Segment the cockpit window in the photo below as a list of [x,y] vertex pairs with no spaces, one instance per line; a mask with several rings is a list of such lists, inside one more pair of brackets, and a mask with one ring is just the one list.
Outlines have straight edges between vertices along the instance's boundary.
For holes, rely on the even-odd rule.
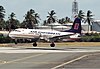
[[17,32],[22,32],[19,30],[13,30]]

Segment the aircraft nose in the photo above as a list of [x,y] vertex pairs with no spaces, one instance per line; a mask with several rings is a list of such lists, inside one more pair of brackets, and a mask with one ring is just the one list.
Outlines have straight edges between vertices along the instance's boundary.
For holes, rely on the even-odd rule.
[[9,37],[11,37],[11,31],[9,34]]
[[11,37],[13,37],[13,33],[11,31],[9,34],[9,37],[13,38]]

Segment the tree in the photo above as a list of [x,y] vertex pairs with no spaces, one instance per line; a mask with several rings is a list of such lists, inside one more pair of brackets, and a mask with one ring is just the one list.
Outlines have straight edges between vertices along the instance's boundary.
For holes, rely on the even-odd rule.
[[81,9],[78,14],[78,16],[81,20],[84,19],[85,16],[83,11]]
[[[27,14],[25,14],[25,18],[23,22],[23,24],[20,24],[23,25],[23,27],[25,27],[31,29],[35,27],[35,25],[38,25],[40,17],[39,17],[38,13],[35,13],[35,11],[33,9],[31,9],[27,12]],[[25,23],[25,24],[24,24]]]
[[5,10],[3,6],[0,6],[0,20],[4,18],[5,14],[4,15],[5,11]]
[[15,17],[16,17],[14,12],[12,12],[8,18],[9,18],[6,22],[7,26],[6,27],[10,32],[12,28],[13,29],[19,28],[20,24],[19,20],[15,19]]
[[4,21],[5,13],[4,15],[5,11],[5,10],[3,6],[0,6],[0,28],[2,31],[5,27],[5,19]]
[[64,17],[66,18],[59,19],[58,23],[59,22],[60,24],[64,24],[72,22],[71,21],[69,17]]
[[71,21],[69,17],[65,17],[65,23],[71,22]]
[[65,22],[65,18],[61,18],[63,19],[59,19],[59,23],[62,24],[66,23]]
[[47,21],[45,19],[43,22],[43,25],[47,25]]
[[21,29],[22,28],[27,28],[27,25],[26,27],[27,23],[25,20],[20,24]]
[[88,22],[88,31],[91,31],[92,29],[91,23],[93,19],[92,17],[95,16],[91,14],[93,13],[89,10],[87,12],[87,17],[86,15],[87,19],[86,17],[86,22]]
[[54,23],[56,21],[55,17],[57,16],[53,16],[56,14],[54,10],[51,11],[47,13],[50,15],[46,17],[49,19],[47,19],[47,23]]

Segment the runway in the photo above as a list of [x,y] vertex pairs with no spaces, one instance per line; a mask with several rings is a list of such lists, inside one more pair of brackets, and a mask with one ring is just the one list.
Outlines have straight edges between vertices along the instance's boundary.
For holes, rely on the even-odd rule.
[[79,47],[76,46],[72,47],[57,47],[53,48],[47,47],[26,47],[28,48],[22,47],[0,47],[0,69],[100,69],[100,47]]

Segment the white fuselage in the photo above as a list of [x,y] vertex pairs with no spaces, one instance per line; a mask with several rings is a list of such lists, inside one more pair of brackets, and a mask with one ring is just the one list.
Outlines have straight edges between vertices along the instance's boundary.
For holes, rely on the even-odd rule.
[[51,38],[59,36],[67,35],[71,35],[76,33],[68,32],[62,32],[54,30],[45,30],[41,29],[43,30],[39,29],[15,29],[15,30],[10,32],[9,35],[9,37],[16,39],[14,38],[36,38],[43,37],[44,39],[47,38]]

